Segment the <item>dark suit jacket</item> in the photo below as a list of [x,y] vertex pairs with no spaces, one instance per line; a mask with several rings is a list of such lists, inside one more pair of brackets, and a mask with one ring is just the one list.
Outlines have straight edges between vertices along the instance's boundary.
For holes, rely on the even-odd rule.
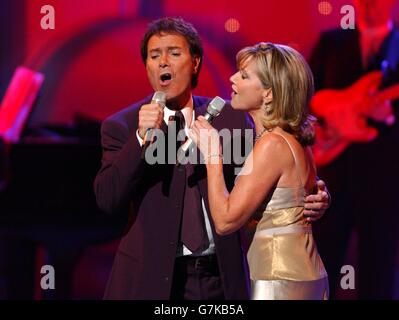
[[[119,246],[105,294],[106,299],[170,299],[171,287],[179,234],[185,180],[183,171],[178,169],[175,165],[161,164],[150,165],[140,159],[141,149],[136,136],[139,108],[150,101],[151,97],[147,98],[119,112],[105,120],[102,125],[102,139],[103,153],[102,166],[96,177],[94,185],[98,205],[104,211],[114,214],[128,213],[128,226]],[[238,232],[222,237],[217,235],[210,216],[221,276],[226,299],[248,299],[248,287],[245,268],[245,258],[241,249],[240,236]],[[248,127],[244,115],[230,110],[231,106],[226,106],[221,116],[215,119],[213,125],[219,129],[226,127],[223,122],[229,122],[229,128],[241,128]],[[205,165],[196,165],[194,176],[197,181],[209,215],[206,173]],[[210,98],[194,97],[194,105],[196,116],[204,114]],[[166,124],[161,129],[166,129]]]

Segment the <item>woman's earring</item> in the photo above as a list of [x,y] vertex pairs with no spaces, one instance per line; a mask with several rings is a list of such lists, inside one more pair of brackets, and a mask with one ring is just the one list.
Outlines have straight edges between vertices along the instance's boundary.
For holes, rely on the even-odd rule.
[[272,108],[271,103],[266,103],[265,101],[264,105],[264,109],[266,113],[266,114],[270,114],[272,110]]

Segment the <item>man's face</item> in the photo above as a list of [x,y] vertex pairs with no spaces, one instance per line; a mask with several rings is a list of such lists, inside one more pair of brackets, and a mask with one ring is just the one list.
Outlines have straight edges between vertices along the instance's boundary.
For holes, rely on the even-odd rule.
[[191,81],[193,74],[197,73],[200,58],[191,56],[188,43],[183,36],[176,34],[163,34],[153,35],[149,40],[147,50],[146,70],[151,85],[155,91],[161,91],[165,92],[167,101],[172,103],[173,106],[175,103],[178,108],[184,107],[188,102],[191,96]]

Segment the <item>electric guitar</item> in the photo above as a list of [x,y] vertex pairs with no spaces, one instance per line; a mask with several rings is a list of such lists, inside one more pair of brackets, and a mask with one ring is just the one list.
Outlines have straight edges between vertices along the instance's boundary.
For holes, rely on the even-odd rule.
[[351,143],[358,142],[366,143],[373,140],[378,136],[378,132],[376,128],[368,126],[367,121],[368,118],[392,124],[394,120],[390,104],[385,103],[399,97],[399,83],[384,89],[378,90],[383,77],[383,73],[379,71],[373,71],[364,76],[347,88],[342,90],[324,89],[317,92],[314,96],[311,102],[311,108],[313,113],[318,117],[323,119],[325,123],[323,126],[316,126],[316,142],[313,148],[315,161],[318,166],[322,166],[328,164],[341,154]]

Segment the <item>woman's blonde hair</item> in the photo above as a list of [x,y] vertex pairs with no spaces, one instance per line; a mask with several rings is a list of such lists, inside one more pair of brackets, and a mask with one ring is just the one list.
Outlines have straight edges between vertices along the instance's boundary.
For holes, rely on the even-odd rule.
[[309,108],[309,104],[314,92],[314,84],[312,72],[305,60],[299,52],[290,47],[283,45],[262,42],[253,46],[245,48],[238,52],[237,57],[237,64],[239,69],[244,68],[247,63],[254,60],[256,67],[256,72],[264,88],[272,90],[273,99],[265,108],[265,114],[262,121],[265,128],[269,130],[277,126],[294,135],[303,146],[311,145],[314,143],[315,135],[313,124],[316,120],[316,118],[308,114]]

